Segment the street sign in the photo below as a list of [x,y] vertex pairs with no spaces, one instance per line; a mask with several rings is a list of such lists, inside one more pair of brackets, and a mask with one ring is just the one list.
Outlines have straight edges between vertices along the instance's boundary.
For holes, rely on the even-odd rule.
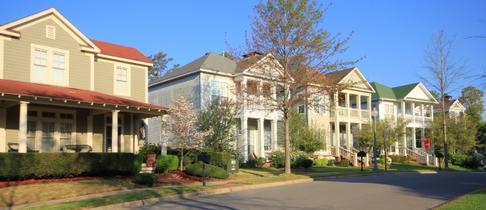
[[357,154],[358,157],[365,157],[366,156],[366,152],[364,151],[359,151]]
[[431,149],[431,139],[427,137],[425,139],[424,137],[423,143],[424,149],[428,151],[429,150]]
[[205,152],[201,153],[200,153],[197,158],[199,160],[197,161],[202,161],[203,163],[210,164],[210,160],[211,158],[209,154]]

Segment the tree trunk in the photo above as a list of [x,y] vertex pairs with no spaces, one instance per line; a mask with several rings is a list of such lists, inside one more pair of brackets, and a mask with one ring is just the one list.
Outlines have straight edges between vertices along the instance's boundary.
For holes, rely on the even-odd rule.
[[183,171],[184,168],[183,165],[184,149],[182,147],[180,150],[180,163],[179,170],[182,171]]
[[285,174],[291,174],[291,154],[290,143],[289,128],[289,124],[288,115],[286,114],[284,114],[284,124],[285,142]]
[[448,169],[449,158],[447,157],[449,156],[448,151],[447,132],[446,118],[445,109],[445,104],[444,94],[441,95],[443,95],[441,101],[442,122],[443,131],[443,135],[444,153],[444,169]]

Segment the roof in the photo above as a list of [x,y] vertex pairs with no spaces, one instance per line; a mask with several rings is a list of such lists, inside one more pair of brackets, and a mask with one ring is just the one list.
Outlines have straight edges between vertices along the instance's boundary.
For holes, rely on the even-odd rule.
[[6,94],[13,95],[22,95],[36,97],[46,97],[55,100],[67,100],[76,102],[87,103],[124,106],[131,108],[165,111],[166,111],[166,108],[155,105],[124,98],[93,91],[74,88],[26,82],[11,80],[0,79],[0,91],[2,96]]
[[101,54],[103,54],[122,58],[134,60],[147,63],[152,63],[151,59],[150,59],[145,56],[138,50],[132,47],[124,46],[107,42],[95,40],[91,39],[91,40],[100,50]]
[[392,88],[382,84],[376,82],[372,82],[371,84],[375,90],[375,92],[372,96],[372,99],[380,99],[378,98],[391,99],[396,100],[405,98],[412,90],[420,84],[421,83],[413,83],[395,87]]
[[335,83],[337,83],[344,79],[349,73],[355,69],[354,66],[353,68],[343,69],[345,70],[340,70],[328,73],[325,74],[329,80]]
[[206,53],[205,55],[181,67],[172,70],[165,75],[159,79],[151,83],[150,85],[154,85],[164,81],[166,81],[180,76],[198,72],[202,69],[205,69],[223,73],[234,74],[236,73],[237,66],[236,62],[228,58],[218,54],[214,53]]

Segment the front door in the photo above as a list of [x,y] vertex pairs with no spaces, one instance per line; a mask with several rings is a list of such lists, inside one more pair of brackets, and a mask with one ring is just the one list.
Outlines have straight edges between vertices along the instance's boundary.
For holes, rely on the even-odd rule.
[[[107,125],[105,131],[105,152],[112,152],[112,127],[111,125]],[[122,138],[121,134],[122,130],[120,126],[118,128],[118,147],[120,150],[121,142],[121,138]]]

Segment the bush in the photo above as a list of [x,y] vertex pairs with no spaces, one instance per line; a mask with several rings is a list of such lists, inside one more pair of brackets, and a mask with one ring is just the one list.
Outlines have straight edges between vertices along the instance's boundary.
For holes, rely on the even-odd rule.
[[335,162],[335,165],[341,167],[349,167],[350,165],[350,161],[345,159],[341,159],[340,161]]
[[[209,177],[222,179],[226,179],[229,177],[229,173],[225,170],[219,167],[213,165],[207,164],[206,165],[206,176]],[[202,177],[203,173],[203,163],[201,162],[197,162],[197,163],[186,166],[186,173],[190,175]]]
[[271,161],[273,167],[278,168],[283,168],[285,163],[285,156],[283,152],[279,151],[275,151],[271,153],[270,161]]
[[141,171],[143,160],[144,162],[144,154],[139,153],[139,154],[134,155],[133,168],[132,174],[135,175],[136,175]]
[[178,156],[172,155],[162,155],[157,158],[156,167],[156,172],[159,173],[165,173],[175,171],[177,170],[179,164],[179,160]]
[[0,153],[0,180],[17,180],[33,178],[58,178],[82,176],[102,176],[131,175],[136,171],[136,159],[134,154],[128,153]]
[[305,169],[311,168],[313,164],[313,160],[311,159],[302,159],[300,162],[301,167],[303,167]]
[[314,162],[313,161],[315,167],[323,167],[328,166],[329,162],[329,160],[324,158],[318,158],[320,159],[315,159]]
[[266,159],[261,157],[257,157],[259,158],[250,158],[247,162],[242,164],[241,166],[244,168],[262,168],[265,163],[266,163]]
[[479,158],[475,157],[476,156],[462,154],[458,153],[459,154],[453,154],[450,156],[451,162],[452,164],[467,168],[475,169],[481,166],[481,162]]
[[390,155],[392,156],[388,156],[391,158],[392,162],[399,163],[405,163],[409,161],[409,156],[395,155]]
[[134,182],[141,185],[145,185],[151,187],[154,185],[157,180],[157,176],[153,175],[155,174],[147,173],[140,173],[136,175],[135,176]]
[[210,162],[211,165],[214,165],[224,169],[228,171],[231,169],[231,163],[232,157],[231,153],[227,152],[223,152],[209,151],[211,152],[207,152],[210,156],[211,157]]

